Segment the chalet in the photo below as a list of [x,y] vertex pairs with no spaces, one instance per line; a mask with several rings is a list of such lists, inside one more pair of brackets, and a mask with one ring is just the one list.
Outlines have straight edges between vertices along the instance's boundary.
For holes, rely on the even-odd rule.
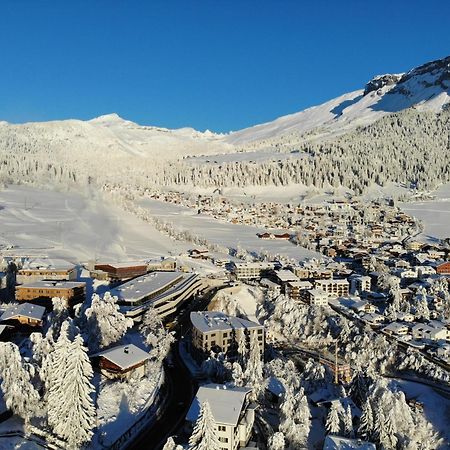
[[420,323],[412,326],[412,335],[414,339],[444,340],[448,338],[448,331],[445,327],[439,328],[435,328],[431,326],[424,324]]
[[175,271],[177,267],[177,263],[175,259],[171,258],[164,258],[160,260],[152,260],[148,262],[147,263],[147,272],[160,271]]
[[91,356],[96,366],[104,376],[111,379],[118,378],[122,379],[131,377],[132,375],[142,377],[145,373],[145,365],[149,358],[149,354],[133,344],[128,344],[111,348]]
[[441,275],[450,275],[450,261],[446,261],[446,262],[439,264],[436,268],[436,272]]
[[28,327],[41,327],[43,324],[46,311],[45,307],[28,303],[23,303],[16,306],[10,308],[5,311],[0,317],[0,322],[5,325],[24,325]]
[[124,262],[120,263],[109,263],[95,264],[94,269],[91,273],[91,277],[97,279],[112,281],[120,281],[132,278],[143,275],[147,273],[147,264],[144,262]]
[[209,259],[209,250],[206,248],[202,248],[198,247],[200,248],[196,248],[189,250],[189,256],[194,259]]
[[244,448],[249,442],[252,432],[255,416],[256,405],[249,400],[249,395],[252,389],[248,387],[227,387],[226,385],[212,384],[208,384],[200,386],[186,416],[187,428],[192,429],[199,417],[201,405],[206,402],[209,404],[214,421],[214,428],[219,441],[221,450],[235,450],[239,448]]
[[390,335],[397,336],[403,336],[407,335],[409,331],[409,327],[407,325],[397,322],[393,322],[391,323],[385,327],[383,329],[384,332]]

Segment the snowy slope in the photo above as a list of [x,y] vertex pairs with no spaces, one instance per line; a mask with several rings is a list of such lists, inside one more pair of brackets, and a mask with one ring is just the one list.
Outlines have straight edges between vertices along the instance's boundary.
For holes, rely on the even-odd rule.
[[127,154],[142,157],[171,158],[187,155],[206,154],[213,152],[225,153],[233,147],[224,142],[221,136],[208,131],[204,133],[188,128],[173,130],[158,127],[144,126],[122,119],[116,114],[110,114],[87,121],[75,120],[52,121],[39,123],[11,124],[4,122],[0,122],[0,142],[7,141],[13,136],[17,136],[22,141],[30,142],[39,147],[45,146],[51,150],[81,152],[106,152],[110,154]]
[[318,136],[347,131],[357,126],[370,124],[385,114],[399,111],[412,107],[416,107],[421,110],[439,111],[446,105],[450,104],[450,57],[425,64],[403,74],[392,74],[377,76],[367,84],[365,88],[343,95],[318,106],[313,107],[297,113],[281,117],[271,122],[259,125],[235,132],[226,137],[226,141],[233,144],[240,145],[261,140],[272,139],[294,133],[300,134],[314,130]]

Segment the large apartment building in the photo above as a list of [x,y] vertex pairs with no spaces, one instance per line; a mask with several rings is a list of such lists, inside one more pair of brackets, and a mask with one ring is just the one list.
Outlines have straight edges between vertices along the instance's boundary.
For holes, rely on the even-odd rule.
[[233,262],[231,271],[238,280],[258,279],[266,275],[271,271],[275,269],[275,263],[255,262]]
[[252,335],[256,335],[260,348],[262,354],[264,350],[264,326],[254,322],[240,318],[227,315],[221,312],[191,312],[190,317],[192,328],[192,342],[194,347],[199,350],[205,352],[209,352],[213,349],[218,348],[225,353],[232,348],[235,348],[237,343],[241,339],[242,333],[246,335],[247,342],[251,342]]
[[201,290],[203,285],[201,280],[197,274],[165,271],[166,272],[152,272],[124,283],[111,290],[111,294],[118,297],[118,303],[122,311],[126,316],[138,321],[148,308],[153,307],[161,319],[172,314],[173,314],[182,303],[196,294]]
[[228,387],[224,385],[214,384],[207,384],[199,388],[187,414],[186,419],[189,429],[192,429],[199,416],[201,405],[208,402],[214,420],[215,430],[217,436],[220,444],[220,450],[235,450],[246,447],[251,437],[255,416],[256,405],[249,400],[249,395],[252,389],[248,387]]
[[314,285],[315,285],[315,289],[319,289],[327,293],[331,297],[343,297],[348,296],[349,292],[349,282],[345,279],[322,279],[320,280],[315,280]]
[[350,279],[350,291],[353,295],[356,292],[360,293],[365,292],[370,292],[371,290],[371,279],[369,276],[357,275],[355,276],[351,276]]
[[30,302],[51,308],[52,304],[51,299],[55,297],[64,298],[68,307],[72,306],[85,300],[85,289],[86,285],[84,282],[64,281],[49,281],[38,281],[16,286],[16,301],[21,302]]

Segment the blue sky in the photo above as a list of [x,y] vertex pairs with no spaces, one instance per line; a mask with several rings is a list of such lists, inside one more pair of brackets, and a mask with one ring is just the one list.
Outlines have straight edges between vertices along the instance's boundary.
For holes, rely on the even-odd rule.
[[450,55],[450,2],[405,0],[366,2],[362,0],[331,1],[197,0],[172,1],[94,0],[60,1],[2,0],[0,14],[0,120],[19,122],[75,118],[86,119],[112,112],[139,123],[171,127],[191,126],[200,130],[229,131],[260,123],[322,102],[346,92],[361,88],[373,76],[380,73],[401,72],[428,61]]

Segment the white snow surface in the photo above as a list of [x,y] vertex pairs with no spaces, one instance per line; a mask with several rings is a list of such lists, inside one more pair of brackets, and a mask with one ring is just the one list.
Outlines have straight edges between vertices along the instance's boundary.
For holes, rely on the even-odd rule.
[[[297,261],[304,260],[308,258],[314,258],[323,259],[322,255],[316,252],[308,250],[302,247],[296,246],[289,242],[285,241],[259,239],[256,234],[264,230],[256,227],[231,223],[224,221],[220,221],[207,215],[197,214],[195,210],[185,207],[152,199],[145,199],[140,202],[140,206],[147,208],[152,215],[162,220],[173,224],[174,227],[180,230],[189,230],[197,235],[206,239],[209,243],[232,248],[242,247],[249,252],[261,252],[266,251],[272,255],[280,255],[286,258],[293,259]],[[272,231],[279,232],[284,230],[274,230]]]
[[74,263],[98,258],[103,260],[122,261],[151,258],[158,258],[172,253],[176,254],[187,250],[188,244],[175,241],[162,234],[151,225],[138,219],[134,216],[104,202],[99,199],[90,199],[74,193],[64,193],[22,186],[12,186],[0,192],[0,245],[15,245],[8,254],[42,256],[65,259]]
[[449,227],[450,219],[450,184],[446,184],[441,187],[432,194],[436,196],[434,200],[411,202],[401,204],[401,208],[407,213],[417,218],[423,222],[425,231],[416,238],[431,243],[435,242],[438,239],[442,239],[450,237],[450,231]]

